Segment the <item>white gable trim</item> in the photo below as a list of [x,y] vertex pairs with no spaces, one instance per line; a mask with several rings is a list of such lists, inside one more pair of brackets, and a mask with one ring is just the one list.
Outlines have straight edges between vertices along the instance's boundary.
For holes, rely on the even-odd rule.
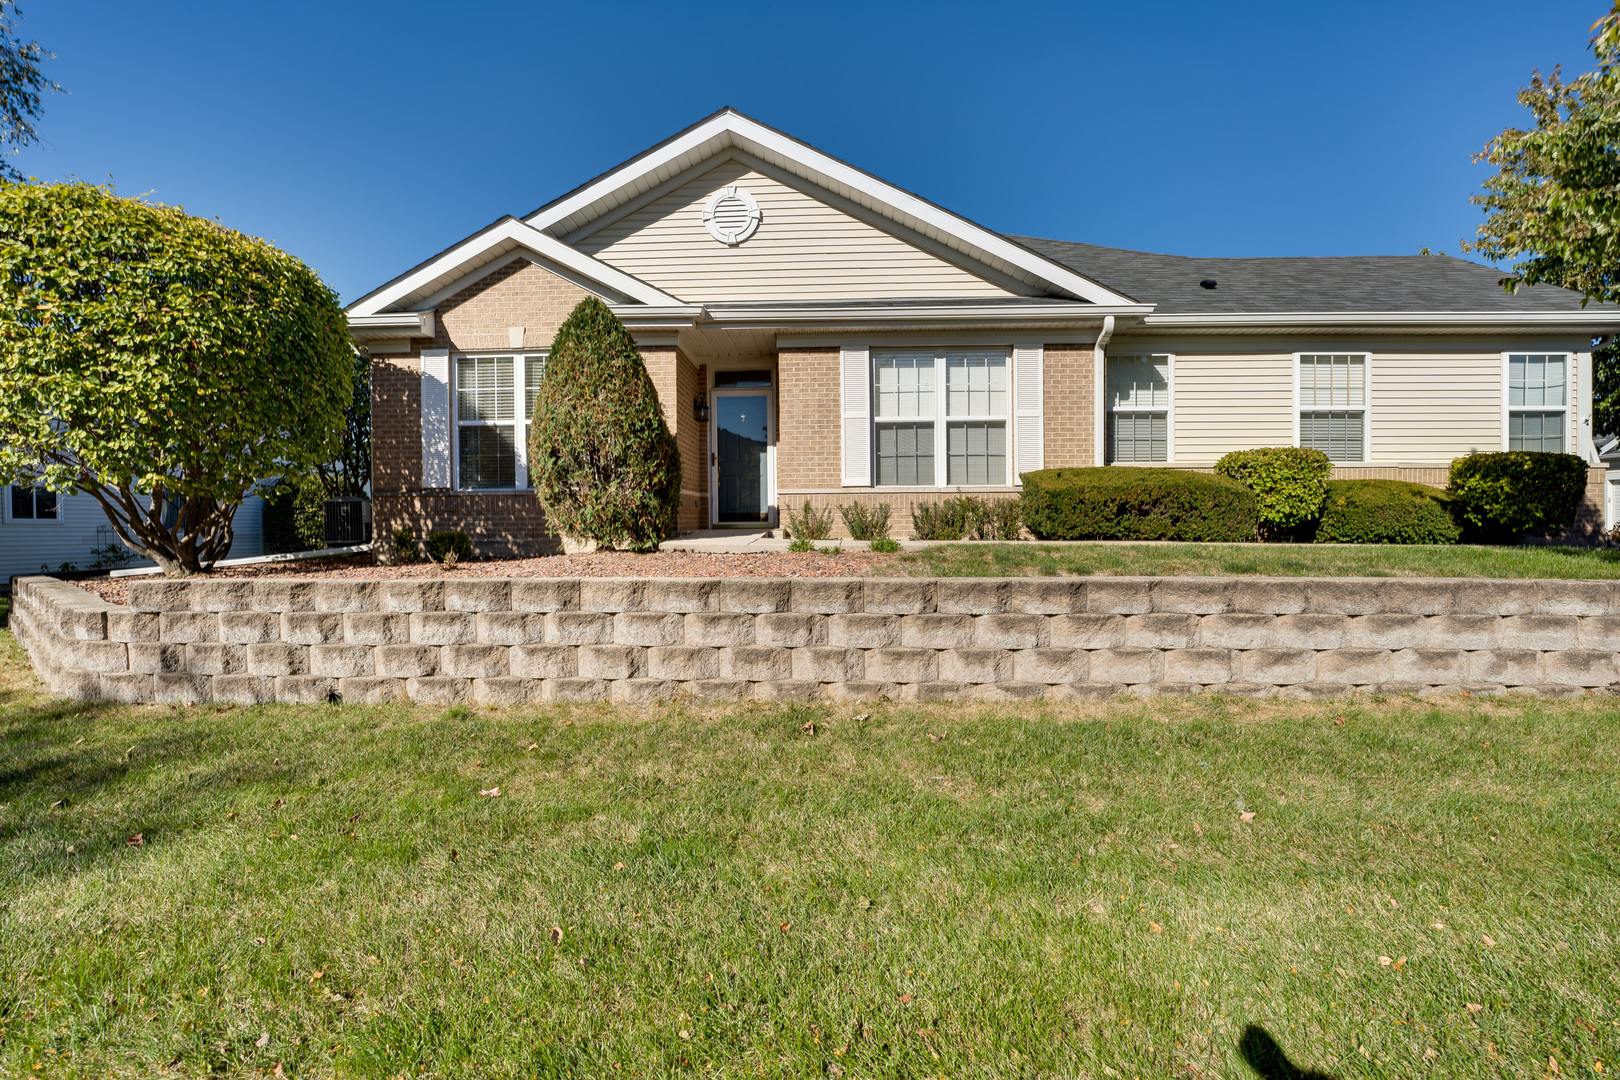
[[1033,283],[1100,305],[1131,305],[1134,301],[994,233],[729,109],[525,219],[532,228],[561,236],[581,231],[589,222],[727,150],[738,149],[766,161],[792,162],[805,172],[789,171],[898,221],[902,225],[1004,272],[1010,270]]
[[661,306],[679,306],[683,302],[622,271],[574,249],[516,219],[508,218],[472,237],[387,286],[359,300],[349,308],[349,315],[378,314],[428,288],[438,296],[446,285],[458,283],[474,271],[492,272],[493,263],[484,257],[491,250],[511,243],[639,303]]

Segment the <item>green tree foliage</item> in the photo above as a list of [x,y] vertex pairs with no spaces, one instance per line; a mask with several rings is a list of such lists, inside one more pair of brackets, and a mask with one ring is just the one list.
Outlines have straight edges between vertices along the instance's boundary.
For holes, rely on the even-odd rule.
[[631,335],[602,301],[590,296],[576,306],[555,337],[535,407],[529,457],[534,485],[552,524],[563,536],[636,551],[651,550],[673,534],[680,501],[680,460],[675,440],[665,423],[653,385]]
[[1587,487],[1587,462],[1573,454],[1523,451],[1475,453],[1452,461],[1448,486],[1463,522],[1480,539],[1496,542],[1513,542],[1526,533],[1556,532],[1572,525]]
[[[1543,283],[1580,291],[1584,299],[1620,303],[1620,65],[1620,2],[1593,26],[1590,46],[1597,63],[1595,69],[1566,82],[1556,66],[1549,77],[1537,71],[1517,96],[1536,121],[1533,129],[1509,128],[1494,138],[1476,158],[1499,170],[1471,200],[1487,214],[1474,240],[1462,246],[1493,261],[1517,260],[1502,284],[1512,292],[1522,285]],[[1594,432],[1620,433],[1620,356],[1611,341],[1594,354]]]
[[353,391],[344,409],[337,455],[328,461],[317,463],[315,469],[320,488],[326,498],[366,497],[371,470],[372,435],[371,430],[371,362],[367,351],[361,350],[353,354]]
[[[34,122],[42,113],[42,94],[47,91],[61,91],[57,84],[45,78],[40,69],[40,61],[54,56],[35,41],[25,42],[17,35],[17,24],[23,13],[12,0],[0,0],[0,143],[9,157],[39,140]],[[18,180],[22,175],[8,161],[0,160],[0,180]]]
[[1268,447],[1228,453],[1216,462],[1215,472],[1241,483],[1255,492],[1261,535],[1268,539],[1284,538],[1319,518],[1326,495],[1326,484],[1333,467],[1329,458],[1321,450],[1292,447]]
[[269,244],[169,207],[117,196],[108,188],[71,184],[12,184],[0,192],[0,472],[0,482],[18,481],[89,493],[101,504],[120,540],[174,575],[205,570],[229,551],[235,511],[264,477],[307,475],[333,456],[355,376],[346,322],[333,292],[305,265]]

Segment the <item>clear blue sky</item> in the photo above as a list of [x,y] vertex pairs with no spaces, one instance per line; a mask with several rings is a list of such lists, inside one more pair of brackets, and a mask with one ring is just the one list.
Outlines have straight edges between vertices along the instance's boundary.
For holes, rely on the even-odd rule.
[[1469,157],[1501,127],[1528,122],[1513,97],[1535,67],[1585,70],[1587,29],[1609,6],[1593,0],[1323,3],[859,4],[610,4],[281,2],[277,3],[23,0],[23,32],[58,53],[47,71],[71,93],[48,98],[41,144],[17,161],[35,177],[107,180],[269,239],[305,260],[350,300],[506,213],[522,214],[727,104],[996,230],[1191,255],[1407,254],[1423,246],[1453,252],[1480,218],[1467,199],[1487,173]]

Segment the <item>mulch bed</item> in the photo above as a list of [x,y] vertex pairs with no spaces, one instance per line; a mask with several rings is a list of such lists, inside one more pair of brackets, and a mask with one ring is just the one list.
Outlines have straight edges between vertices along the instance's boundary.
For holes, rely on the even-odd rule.
[[[847,552],[836,555],[774,552],[742,554],[722,554],[678,551],[637,554],[619,552],[464,562],[451,572],[432,562],[385,566],[376,564],[369,553],[351,557],[253,565],[219,570],[210,576],[217,578],[308,577],[355,579],[578,577],[713,578],[746,577],[863,577],[894,561],[897,555],[866,552]],[[134,578],[84,580],[74,583],[110,603],[127,604],[128,586]]]

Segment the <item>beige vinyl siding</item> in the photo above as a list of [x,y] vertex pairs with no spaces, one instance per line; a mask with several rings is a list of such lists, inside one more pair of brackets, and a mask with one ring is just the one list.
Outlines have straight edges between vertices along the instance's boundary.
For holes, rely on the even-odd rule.
[[1208,466],[1230,451],[1265,446],[1290,446],[1293,441],[1293,360],[1291,355],[1190,355],[1177,353],[1174,359],[1172,417],[1175,463]]
[[1501,407],[1502,361],[1499,354],[1444,355],[1374,354],[1372,358],[1371,415],[1371,458],[1375,464],[1445,464],[1472,451],[1501,450]]
[[[575,247],[688,302],[1007,296],[1009,291],[803,192],[731,159],[576,242]],[[756,233],[738,247],[728,247],[709,234],[701,215],[713,193],[732,183],[744,188],[756,201],[763,215]]]

